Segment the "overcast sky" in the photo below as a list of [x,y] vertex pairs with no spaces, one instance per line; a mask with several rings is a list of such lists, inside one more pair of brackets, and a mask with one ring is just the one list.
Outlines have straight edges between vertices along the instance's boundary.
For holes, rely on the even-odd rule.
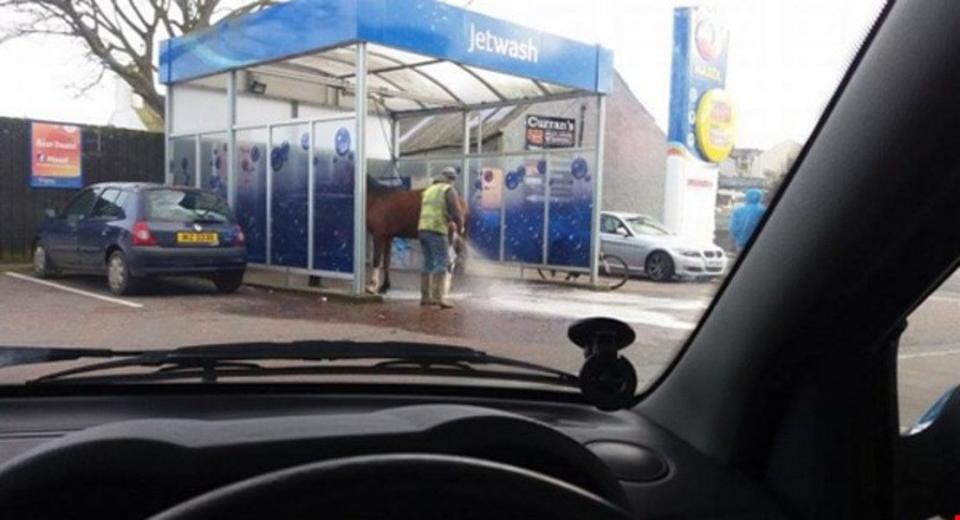
[[[731,33],[727,88],[733,97],[739,113],[738,146],[764,148],[787,139],[805,141],[858,45],[881,8],[882,0],[714,0],[698,4],[714,6],[724,17]],[[664,129],[667,125],[672,34],[672,9],[678,5],[692,5],[690,1],[662,0],[450,0],[455,5],[469,4],[469,9],[588,42],[598,42],[614,51],[616,66],[635,93]],[[114,108],[114,81],[109,75],[96,87],[78,98],[75,86],[95,76],[95,70],[85,63],[82,48],[76,43],[54,37],[34,37],[0,44],[0,71],[6,72],[0,82],[0,115],[96,124],[105,124]]]

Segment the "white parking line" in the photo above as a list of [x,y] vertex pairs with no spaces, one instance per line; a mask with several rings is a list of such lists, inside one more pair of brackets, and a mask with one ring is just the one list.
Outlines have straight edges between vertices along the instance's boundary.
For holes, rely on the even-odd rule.
[[144,308],[142,304],[102,295],[62,285],[33,277],[7,271],[6,275],[17,279],[35,283],[72,293],[89,297],[116,304],[134,308]]
[[950,350],[945,350],[913,353],[898,355],[898,359],[909,359],[933,357],[942,357],[956,355],[960,355],[960,349],[948,349]]

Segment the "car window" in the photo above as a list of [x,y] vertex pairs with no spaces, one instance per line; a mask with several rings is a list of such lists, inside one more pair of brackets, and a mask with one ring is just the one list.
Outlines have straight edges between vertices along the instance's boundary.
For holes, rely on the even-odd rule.
[[91,213],[91,218],[113,219],[123,217],[123,210],[121,206],[117,204],[117,198],[121,191],[114,188],[109,188],[102,191]]
[[943,393],[957,385],[957,375],[960,371],[960,330],[956,325],[960,320],[960,272],[956,272],[929,296],[907,319],[907,327],[899,340],[897,376],[900,424],[902,428],[909,428],[917,422],[926,410],[930,408]]
[[621,222],[617,218],[607,215],[602,216],[601,224],[602,232],[606,233],[615,234],[621,226]]
[[121,213],[128,211],[127,204],[130,197],[129,192],[124,190],[120,190],[116,198],[114,204],[120,209]]
[[657,222],[645,217],[639,217],[635,218],[629,218],[625,220],[635,234],[659,236],[671,235],[670,231]]
[[78,194],[62,211],[61,216],[65,218],[83,218],[88,215],[97,200],[97,196],[93,189],[85,189]]
[[149,221],[162,221],[185,222],[203,221],[226,222],[230,220],[230,209],[226,202],[215,194],[198,190],[170,189],[155,189],[144,191],[144,218]]

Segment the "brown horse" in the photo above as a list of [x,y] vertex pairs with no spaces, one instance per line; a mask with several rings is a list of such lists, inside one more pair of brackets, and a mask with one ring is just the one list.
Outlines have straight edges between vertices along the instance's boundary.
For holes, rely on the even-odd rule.
[[[371,183],[368,188],[366,225],[368,231],[373,237],[373,263],[374,273],[368,284],[367,292],[383,294],[387,293],[391,287],[389,273],[393,238],[417,239],[422,197],[423,190],[404,190],[379,186]],[[451,225],[450,237],[458,256],[462,255],[465,248],[463,237],[456,237],[454,226]],[[460,207],[466,223],[467,215],[467,205],[465,199],[459,197]],[[383,280],[382,285],[377,277],[378,269],[383,269]]]

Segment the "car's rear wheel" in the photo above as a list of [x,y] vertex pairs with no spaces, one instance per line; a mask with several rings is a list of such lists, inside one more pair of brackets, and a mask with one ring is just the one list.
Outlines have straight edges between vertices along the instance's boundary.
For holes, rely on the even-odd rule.
[[647,258],[645,265],[645,271],[647,275],[652,281],[659,282],[669,281],[673,279],[675,274],[675,268],[674,263],[670,255],[662,251],[656,251]]
[[109,257],[107,263],[107,279],[110,290],[117,295],[127,295],[135,292],[138,287],[138,282],[130,273],[129,265],[123,251],[115,251]]
[[36,244],[33,251],[32,265],[35,275],[41,278],[48,278],[58,274],[54,268],[47,252],[44,246],[40,244]]
[[219,292],[226,294],[235,292],[239,289],[243,282],[244,274],[242,271],[237,273],[223,273],[215,275],[212,280]]

